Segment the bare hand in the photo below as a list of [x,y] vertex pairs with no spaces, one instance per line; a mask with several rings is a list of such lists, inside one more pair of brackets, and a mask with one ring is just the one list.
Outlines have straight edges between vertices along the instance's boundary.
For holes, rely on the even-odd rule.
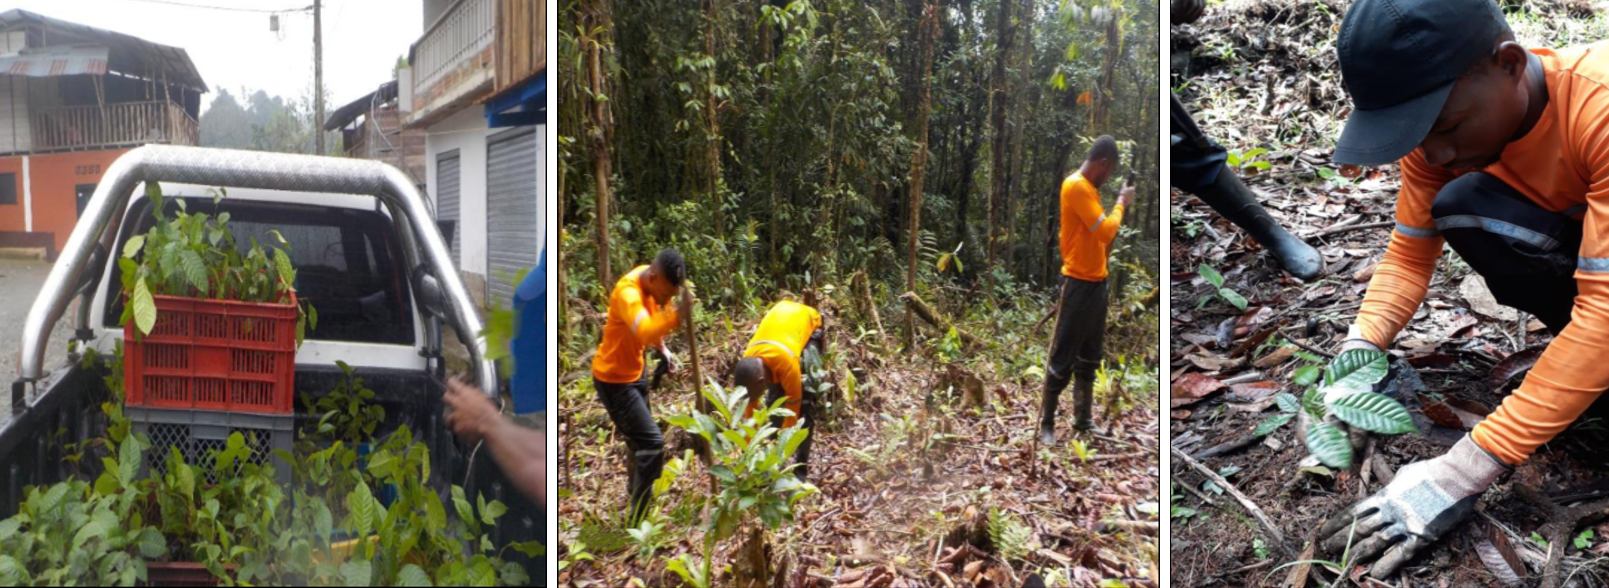
[[446,424],[458,437],[469,443],[478,443],[502,415],[490,399],[478,388],[467,384],[456,376],[449,379],[443,400],[451,410],[446,414]]

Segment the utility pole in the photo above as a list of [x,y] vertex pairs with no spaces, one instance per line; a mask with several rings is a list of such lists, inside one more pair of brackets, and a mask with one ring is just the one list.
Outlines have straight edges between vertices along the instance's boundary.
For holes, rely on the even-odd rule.
[[322,44],[321,21],[321,0],[313,0],[315,77],[315,113],[314,130],[316,141],[316,155],[325,155],[325,138],[322,126],[325,118],[322,78]]

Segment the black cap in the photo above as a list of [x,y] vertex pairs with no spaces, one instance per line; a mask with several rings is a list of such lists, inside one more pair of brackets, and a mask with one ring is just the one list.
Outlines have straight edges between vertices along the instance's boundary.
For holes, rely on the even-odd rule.
[[1336,43],[1344,86],[1355,106],[1337,143],[1334,160],[1342,164],[1377,165],[1396,161],[1418,146],[1431,129],[1456,81],[1482,58],[1492,55],[1492,43],[1508,27],[1494,0],[1359,0],[1348,9]]

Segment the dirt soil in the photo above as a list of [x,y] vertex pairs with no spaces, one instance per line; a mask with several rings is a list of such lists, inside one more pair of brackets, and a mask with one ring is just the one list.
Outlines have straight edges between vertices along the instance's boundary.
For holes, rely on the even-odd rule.
[[[1223,476],[1271,518],[1288,543],[1283,550],[1236,499],[1178,458],[1173,459],[1171,554],[1173,586],[1323,586],[1333,577],[1322,565],[1287,565],[1315,557],[1308,547],[1317,528],[1331,515],[1378,489],[1403,465],[1440,454],[1502,401],[1552,336],[1540,323],[1495,304],[1480,278],[1450,251],[1442,258],[1427,300],[1392,348],[1394,374],[1410,370],[1419,377],[1398,380],[1422,433],[1379,439],[1350,472],[1301,472],[1306,452],[1291,421],[1262,439],[1251,435],[1258,423],[1280,413],[1274,395],[1306,391],[1292,380],[1303,366],[1322,366],[1347,331],[1389,238],[1397,181],[1395,166],[1342,170],[1328,159],[1348,106],[1335,65],[1334,36],[1348,1],[1250,0],[1211,6],[1202,21],[1171,30],[1173,87],[1205,131],[1236,155],[1267,148],[1243,162],[1242,174],[1277,220],[1322,251],[1328,275],[1305,285],[1275,268],[1259,246],[1197,199],[1176,191],[1172,197],[1171,433],[1173,447]],[[1484,497],[1472,519],[1389,581],[1344,580],[1335,585],[1396,586],[1538,586],[1549,560],[1545,540],[1564,553],[1556,567],[1564,586],[1609,586],[1609,525],[1564,509],[1609,496],[1609,454],[1601,404]],[[1597,2],[1504,2],[1519,39],[1529,45],[1561,45],[1602,38],[1604,7]],[[1226,287],[1249,301],[1244,311],[1234,306],[1197,271],[1203,264],[1224,275]]]
[[[1030,574],[1061,570],[1060,586],[1090,587],[1114,578],[1131,587],[1158,586],[1159,564],[1154,509],[1160,498],[1159,433],[1154,391],[1137,398],[1113,420],[1097,419],[1100,434],[1085,438],[1095,455],[1083,464],[1068,444],[1070,417],[1059,423],[1060,446],[1040,449],[1031,441],[1038,414],[1038,380],[1012,381],[985,375],[979,380],[986,404],[962,408],[969,378],[929,358],[925,351],[901,352],[870,337],[859,340],[834,306],[826,306],[830,378],[839,390],[828,395],[837,407],[827,413],[812,454],[810,480],[821,492],[801,502],[797,521],[774,532],[769,558],[780,570],[772,586],[962,586],[1021,586]],[[699,554],[702,498],[709,484],[696,460],[661,503],[673,537],[667,546],[647,561],[639,560],[619,521],[625,508],[624,452],[587,379],[574,373],[565,381],[561,417],[561,561],[574,557],[578,538],[595,559],[569,564],[559,574],[560,586],[618,585],[632,577],[649,586],[682,584],[663,562],[679,553]],[[739,355],[755,321],[706,330],[700,344],[705,374],[722,374]],[[1008,560],[992,545],[983,520],[991,507],[1008,512],[1031,531],[1026,556]],[[684,377],[666,380],[665,390],[652,392],[657,417],[686,411],[692,397]],[[678,456],[690,445],[686,433],[665,426],[669,455]],[[716,572],[736,558],[735,538],[717,548]],[[1030,349],[993,349],[977,353],[1043,353],[1043,345]],[[845,397],[846,373],[855,374],[856,398]],[[1063,415],[1070,413],[1070,391],[1063,399]],[[734,585],[725,574],[714,585]],[[1151,354],[1131,353],[1137,362]],[[1138,521],[1121,527],[1111,521]]]

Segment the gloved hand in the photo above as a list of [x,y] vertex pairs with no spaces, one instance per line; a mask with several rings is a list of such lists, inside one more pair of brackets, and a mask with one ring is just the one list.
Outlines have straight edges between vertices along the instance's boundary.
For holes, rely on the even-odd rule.
[[[1325,422],[1339,429],[1347,435],[1355,454],[1361,452],[1369,434],[1368,431],[1352,427],[1331,413],[1325,418]],[[1377,351],[1381,350],[1378,346],[1362,337],[1357,326],[1355,325],[1349,329],[1348,338],[1343,341],[1337,351],[1337,357],[1346,351],[1356,349],[1368,349]],[[1305,445],[1308,431],[1315,421],[1307,410],[1298,411],[1297,424],[1298,440]],[[1343,396],[1353,393],[1349,390],[1337,389],[1332,392],[1338,395]],[[1323,399],[1327,402],[1335,399],[1327,397]]]
[[1404,466],[1384,489],[1331,518],[1320,531],[1318,539],[1321,548],[1338,562],[1351,538],[1350,564],[1361,565],[1377,558],[1368,573],[1378,579],[1387,578],[1425,547],[1432,544],[1469,515],[1480,495],[1502,475],[1512,469],[1477,445],[1467,434],[1447,453],[1442,456]]

